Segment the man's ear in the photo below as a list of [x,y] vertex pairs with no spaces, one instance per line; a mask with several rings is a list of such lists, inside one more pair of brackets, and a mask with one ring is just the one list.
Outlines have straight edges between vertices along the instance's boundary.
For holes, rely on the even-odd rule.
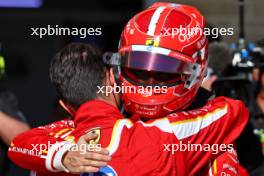
[[71,116],[74,116],[76,112],[74,108],[69,105],[62,100],[60,98],[59,103],[63,109],[67,111]]

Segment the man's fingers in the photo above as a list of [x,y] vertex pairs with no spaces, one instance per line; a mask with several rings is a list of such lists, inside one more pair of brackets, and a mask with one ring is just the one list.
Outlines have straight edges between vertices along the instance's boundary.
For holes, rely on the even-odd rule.
[[95,160],[102,161],[106,161],[107,162],[111,160],[111,157],[107,155],[97,153],[93,152],[89,152],[87,153],[86,153],[84,157],[87,159]]
[[86,161],[82,161],[82,165],[87,166],[97,167],[98,168],[103,167],[107,165],[107,162],[98,161],[88,160],[84,160]]
[[77,144],[81,145],[82,144],[89,144],[90,139],[91,140],[95,140],[96,139],[98,135],[95,133],[88,133],[80,137],[77,143]]
[[92,173],[100,171],[99,170],[99,168],[90,166],[81,166],[77,169],[77,173]]
[[100,150],[95,150],[95,152],[101,154],[105,155],[109,155],[109,151],[106,149],[100,148]]
[[98,135],[95,133],[88,133],[84,135],[84,138],[87,143],[91,140],[96,139]]

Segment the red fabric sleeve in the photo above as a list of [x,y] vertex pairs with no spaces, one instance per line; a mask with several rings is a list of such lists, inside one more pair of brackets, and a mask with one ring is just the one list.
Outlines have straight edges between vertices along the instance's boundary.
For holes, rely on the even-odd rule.
[[35,128],[25,132],[15,137],[9,148],[8,155],[11,160],[20,167],[31,170],[44,173],[48,172],[45,165],[45,160],[47,156],[48,151],[51,146],[58,142],[65,141],[73,141],[74,137],[70,135],[74,129],[74,125],[73,121],[69,120],[63,120],[58,122],[57,122],[44,126]]
[[[249,113],[243,102],[236,100],[229,99],[225,98],[225,102],[227,110],[225,114],[220,118],[205,128],[201,130],[195,135],[185,139],[183,139],[183,143],[202,144],[202,151],[192,151],[188,152],[187,159],[191,173],[195,173],[201,167],[210,161],[210,159],[216,158],[216,157],[225,152],[230,150],[234,146],[232,145],[242,132],[247,123],[249,117]],[[217,106],[218,102],[215,102]],[[210,114],[213,116],[215,114]],[[215,100],[218,101],[220,100]]]

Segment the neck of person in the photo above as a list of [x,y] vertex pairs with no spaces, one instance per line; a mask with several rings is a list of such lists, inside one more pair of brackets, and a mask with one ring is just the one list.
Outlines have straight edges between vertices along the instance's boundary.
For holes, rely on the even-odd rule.
[[110,94],[106,96],[107,95],[98,95],[96,99],[103,101],[119,109],[119,97],[117,96],[120,96],[116,94],[116,96],[113,92],[113,94]]

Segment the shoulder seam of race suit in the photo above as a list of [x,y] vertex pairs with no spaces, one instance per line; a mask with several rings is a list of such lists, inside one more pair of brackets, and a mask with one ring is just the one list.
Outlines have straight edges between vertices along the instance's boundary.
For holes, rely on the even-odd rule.
[[133,125],[132,121],[128,119],[119,119],[121,120],[117,120],[113,128],[113,129],[110,142],[107,148],[109,151],[110,155],[112,155],[117,150],[119,145],[122,132],[124,128],[124,127],[131,128]]
[[[205,128],[222,117],[228,112],[227,107],[227,105],[223,107],[218,108],[211,112],[209,112],[204,115],[196,117],[192,119],[184,120],[172,123],[169,122],[168,118],[164,118],[156,120],[150,123],[145,123],[141,121],[136,122],[136,124],[139,123],[143,126],[146,127],[154,127],[154,126],[161,130],[161,131],[169,133],[174,133],[177,138],[181,140],[182,139],[186,138],[198,133],[201,130]],[[111,156],[116,151],[119,145],[120,140],[122,132],[124,128],[125,127],[130,128],[134,125],[131,120],[126,119],[123,119],[119,120],[115,123],[111,137],[110,143],[107,148],[109,151]]]
[[174,122],[171,124],[173,128],[174,133],[177,137],[177,138],[181,140],[183,139],[191,136],[198,133],[201,130],[207,127],[213,123],[214,122],[218,120],[226,114],[227,114],[228,110],[228,106],[226,105],[223,107],[215,109],[213,112],[208,112],[207,114],[200,116],[196,117],[192,119],[183,120],[183,121]]
[[203,115],[190,119],[175,122],[171,123],[169,122],[168,118],[164,118],[156,120],[150,123],[145,123],[141,121],[137,123],[141,123],[144,127],[152,127],[154,126],[158,128],[164,132],[170,133],[174,133],[179,140],[186,138],[198,133],[201,130],[205,128],[225,115],[228,111],[227,105],[223,107],[218,108],[211,112],[209,112]]

